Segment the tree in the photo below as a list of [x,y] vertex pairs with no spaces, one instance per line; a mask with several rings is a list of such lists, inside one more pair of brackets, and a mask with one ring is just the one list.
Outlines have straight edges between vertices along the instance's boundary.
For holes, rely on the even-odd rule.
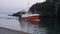
[[[47,15],[46,14],[51,16],[55,15],[53,14],[54,12],[53,11],[55,10],[54,7],[55,9],[54,4],[55,3],[50,3],[45,2],[41,3],[37,3],[33,5],[30,7],[30,11],[32,11],[32,13],[38,13],[43,15]],[[52,14],[51,15],[51,13],[52,13]]]
[[[31,6],[33,7],[30,8],[30,12],[31,10],[34,14],[35,10],[37,14],[38,12],[40,15],[40,20],[39,24],[43,27],[47,26],[48,32],[49,30],[48,34],[52,34],[56,32],[54,32],[55,28],[54,30],[55,26],[56,15],[55,12],[55,3],[51,2],[44,2],[42,3],[37,3]],[[44,22],[44,20],[45,20],[45,21]]]

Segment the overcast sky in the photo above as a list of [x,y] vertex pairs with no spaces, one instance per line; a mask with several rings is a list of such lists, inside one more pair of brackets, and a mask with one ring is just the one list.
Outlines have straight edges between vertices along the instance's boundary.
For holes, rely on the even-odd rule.
[[[18,8],[18,10],[21,9],[25,9],[25,10],[29,8],[31,8],[29,7],[38,2],[42,2],[46,0],[0,0],[0,12],[9,11],[16,11]],[[12,9],[13,8],[15,9]],[[10,10],[11,9],[13,10]]]
[[46,0],[0,0],[0,7],[27,7],[29,5],[30,6],[35,3],[38,2],[42,2]]

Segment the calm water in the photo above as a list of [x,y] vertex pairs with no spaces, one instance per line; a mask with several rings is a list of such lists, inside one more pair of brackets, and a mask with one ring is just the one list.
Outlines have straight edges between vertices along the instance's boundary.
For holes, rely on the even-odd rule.
[[3,27],[16,30],[20,30],[20,25],[17,17],[15,17],[4,15],[0,15],[0,27]]
[[26,24],[28,23],[26,22],[21,21],[23,22],[23,26],[20,25],[22,24],[18,21],[18,17],[9,16],[5,15],[0,15],[0,27],[2,27],[14,30],[22,31],[32,33],[33,31],[33,29],[31,25],[29,26],[31,27],[27,26],[30,24]]
[[[41,33],[45,33],[44,30],[45,32],[45,28],[40,28],[39,30],[39,28],[34,26],[34,25],[31,24],[26,21],[27,22],[23,21],[22,20],[23,26],[20,25],[22,24],[18,21],[18,17],[9,16],[5,15],[1,15],[0,13],[0,27],[8,28],[9,29],[21,31],[31,33],[37,33],[38,32],[39,32],[39,33],[40,34]],[[39,31],[43,31],[41,32],[40,33]]]

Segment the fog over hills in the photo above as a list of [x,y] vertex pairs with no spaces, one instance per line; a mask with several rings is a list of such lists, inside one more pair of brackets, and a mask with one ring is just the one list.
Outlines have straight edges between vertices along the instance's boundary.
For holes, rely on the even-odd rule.
[[28,8],[2,8],[1,6],[0,10],[0,14],[10,14],[18,12],[22,10],[26,10],[27,12]]

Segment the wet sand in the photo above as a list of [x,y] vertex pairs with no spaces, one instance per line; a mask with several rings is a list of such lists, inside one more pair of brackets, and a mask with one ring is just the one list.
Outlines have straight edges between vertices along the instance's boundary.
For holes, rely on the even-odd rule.
[[12,30],[0,27],[0,34],[30,34],[28,33],[27,33],[19,31]]

